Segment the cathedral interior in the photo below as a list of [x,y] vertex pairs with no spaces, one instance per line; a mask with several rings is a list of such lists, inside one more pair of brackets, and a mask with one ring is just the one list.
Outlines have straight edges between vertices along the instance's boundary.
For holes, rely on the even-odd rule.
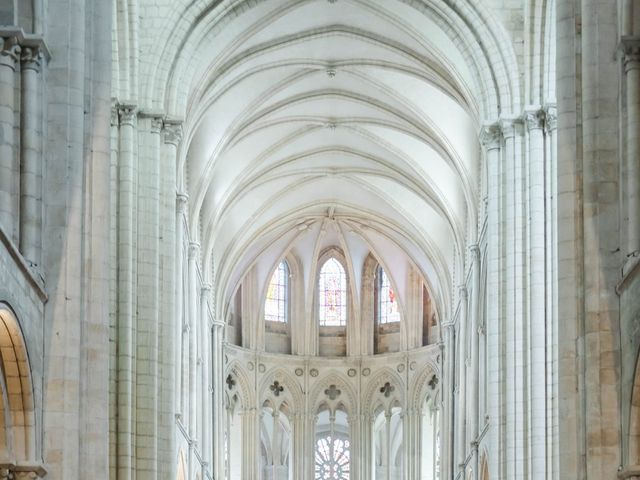
[[0,480],[640,480],[640,0],[0,0]]

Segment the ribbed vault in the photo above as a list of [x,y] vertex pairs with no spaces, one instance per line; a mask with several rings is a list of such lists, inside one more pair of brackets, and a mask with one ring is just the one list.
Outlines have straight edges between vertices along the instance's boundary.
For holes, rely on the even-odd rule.
[[503,32],[476,1],[316,0],[301,1],[271,0],[267,2],[191,2],[173,24],[169,42],[149,46],[161,60],[141,70],[141,102],[184,118],[185,141],[180,157],[179,182],[189,195],[191,230],[203,247],[206,274],[216,286],[217,304],[225,308],[246,271],[260,261],[269,266],[265,274],[294,247],[319,242],[301,240],[302,236],[317,237],[330,221],[345,238],[355,234],[384,264],[393,265],[396,249],[423,274],[440,311],[446,312],[464,260],[465,245],[475,238],[481,187],[483,183],[478,132],[485,121],[493,121],[519,103],[515,57]]

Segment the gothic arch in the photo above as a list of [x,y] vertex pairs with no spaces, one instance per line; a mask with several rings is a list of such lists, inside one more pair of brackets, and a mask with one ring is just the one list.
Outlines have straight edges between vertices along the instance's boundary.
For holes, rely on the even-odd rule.
[[0,362],[1,370],[0,381],[2,389],[2,402],[5,437],[5,456],[9,459],[18,461],[35,460],[35,411],[32,378],[27,349],[18,320],[12,308],[4,302],[0,302]]
[[[428,364],[414,379],[411,383],[409,395],[411,403],[409,407],[414,409],[417,411],[421,411],[427,396],[435,399],[438,398],[440,390],[440,375],[439,370],[436,365]],[[434,375],[438,382],[436,386],[432,388],[429,383],[434,377]]]
[[[283,404],[287,404],[291,413],[301,412],[304,407],[304,394],[300,385],[287,371],[279,367],[275,367],[264,375],[259,386],[258,392],[261,396],[259,400],[270,399],[274,408],[279,410]],[[274,381],[278,381],[286,389],[274,399],[270,387]]]
[[[342,403],[343,409],[348,415],[352,415],[356,413],[358,404],[356,393],[351,386],[349,379],[339,372],[334,371],[330,371],[318,381],[316,383],[309,396],[310,402],[310,411],[317,412],[321,405],[325,403],[329,409],[336,407]],[[324,392],[329,389],[331,385],[335,385],[341,392],[339,397],[334,400],[328,399]]]
[[[242,408],[245,409],[250,408],[256,404],[251,393],[252,391],[249,380],[238,362],[232,362],[225,371],[225,378],[227,378],[230,374],[232,378],[236,382],[231,389],[228,385],[225,385],[225,390],[228,400],[235,395],[238,399]],[[230,406],[230,402],[228,402],[228,407]]]
[[[373,416],[375,410],[382,404],[386,411],[396,402],[401,406],[405,405],[406,390],[405,383],[397,372],[390,368],[385,367],[374,374],[368,382],[362,397],[363,401],[362,410]],[[385,401],[380,389],[386,382],[390,383],[394,390]]]

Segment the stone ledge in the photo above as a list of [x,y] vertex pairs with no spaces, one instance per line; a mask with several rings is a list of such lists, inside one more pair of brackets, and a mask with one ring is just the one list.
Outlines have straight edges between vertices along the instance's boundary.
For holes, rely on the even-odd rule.
[[638,275],[640,271],[640,256],[630,256],[627,261],[623,267],[622,274],[622,278],[616,286],[616,292],[620,297],[628,287],[632,284],[634,280]]
[[636,465],[632,466],[628,466],[623,468],[617,472],[617,478],[621,480],[631,479],[636,477],[640,477],[640,465]]
[[47,303],[48,297],[44,287],[44,281],[36,275],[32,268],[26,261],[16,246],[0,225],[0,243],[4,245],[8,253],[13,259],[26,279],[34,288],[38,296],[43,303]]
[[31,479],[43,478],[47,475],[47,471],[41,464],[25,463],[20,462],[16,463],[0,463],[0,472],[3,470],[11,474],[15,474],[11,478],[24,479],[32,478]]

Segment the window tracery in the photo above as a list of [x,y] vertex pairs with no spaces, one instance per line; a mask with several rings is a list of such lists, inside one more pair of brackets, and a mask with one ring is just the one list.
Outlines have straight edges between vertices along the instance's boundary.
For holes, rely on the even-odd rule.
[[350,440],[335,436],[332,436],[330,433],[317,439],[316,443],[315,460],[315,478],[318,480],[348,480],[350,477]]

